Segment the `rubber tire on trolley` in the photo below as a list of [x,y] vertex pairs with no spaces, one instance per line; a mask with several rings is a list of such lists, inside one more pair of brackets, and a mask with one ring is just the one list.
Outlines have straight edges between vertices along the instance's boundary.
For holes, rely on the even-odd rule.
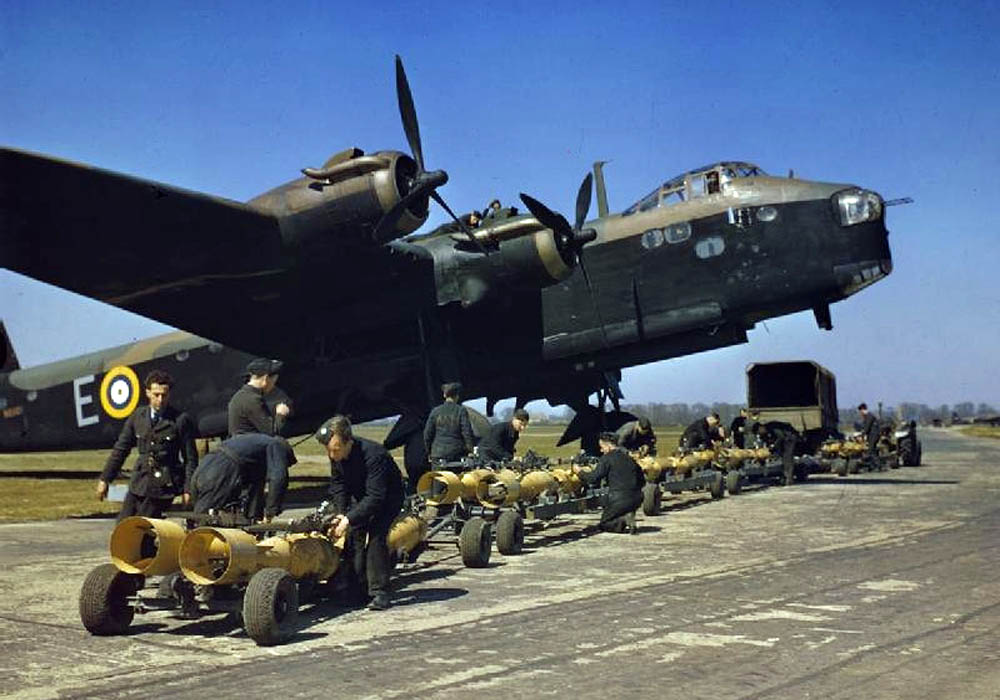
[[708,486],[708,489],[713,499],[720,499],[724,497],[725,491],[725,482],[723,474],[720,472],[716,472],[712,480]]
[[855,474],[859,473],[860,469],[860,459],[849,460],[847,467],[847,472],[850,474]]
[[833,470],[838,476],[842,477],[846,477],[848,473],[848,461],[843,459],[838,459],[835,465]]
[[733,470],[726,473],[725,478],[725,487],[727,492],[731,495],[736,495],[740,493],[742,489],[742,485],[743,481],[741,472],[737,470]]
[[662,492],[658,483],[647,483],[643,486],[642,493],[642,510],[645,516],[655,516],[661,514],[662,498]]
[[248,583],[243,602],[243,612],[244,628],[248,635],[260,646],[271,646],[286,640],[294,632],[298,617],[299,599],[297,583],[290,573],[284,569],[271,567],[260,570],[254,574]]
[[794,468],[793,475],[794,482],[799,483],[807,481],[810,475],[810,468],[808,464],[800,462],[797,462]]
[[464,565],[469,568],[485,568],[489,563],[492,546],[492,530],[490,524],[480,516],[474,516],[464,523],[459,534],[459,547]]
[[524,524],[522,516],[514,511],[503,511],[497,521],[497,528],[496,539],[498,553],[505,555],[514,555],[522,553],[524,540]]
[[88,573],[81,588],[79,600],[79,611],[82,623],[88,631],[95,635],[104,636],[123,634],[129,627],[134,617],[134,608],[129,604],[127,599],[135,594],[144,586],[145,580],[142,575],[123,573],[112,564],[108,563],[96,567]]

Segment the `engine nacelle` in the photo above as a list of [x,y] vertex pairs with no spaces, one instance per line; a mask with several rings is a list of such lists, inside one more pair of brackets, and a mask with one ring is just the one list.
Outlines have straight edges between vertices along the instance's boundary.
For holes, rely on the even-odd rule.
[[426,245],[434,255],[439,305],[457,301],[467,307],[478,303],[489,297],[512,290],[530,290],[544,288],[565,280],[572,273],[575,262],[575,254],[569,241],[563,241],[551,230],[546,228],[533,217],[521,216],[476,229],[473,234],[488,254],[474,248],[463,233],[454,233],[429,240]]
[[[334,155],[319,169],[304,168],[305,177],[294,180],[258,196],[248,202],[248,206],[278,218],[284,246],[296,249],[322,249],[332,231],[355,228],[367,234],[371,232],[381,219],[408,192],[416,172],[416,164],[410,156],[397,151],[383,151],[368,155],[355,148]],[[425,196],[411,204],[395,224],[395,233],[389,239],[401,237],[416,230],[428,217],[428,202]]]

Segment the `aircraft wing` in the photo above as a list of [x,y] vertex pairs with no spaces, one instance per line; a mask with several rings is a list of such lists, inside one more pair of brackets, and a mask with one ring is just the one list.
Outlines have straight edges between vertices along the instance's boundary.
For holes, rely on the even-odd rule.
[[[414,253],[404,244],[374,245],[369,237],[343,236],[329,254],[340,260],[337,271],[323,268],[324,260],[290,263],[276,218],[236,202],[117,173],[13,149],[0,149],[0,266],[249,352],[285,356],[303,332],[303,323],[316,323],[328,309],[356,307],[358,298],[367,301],[355,310],[359,317],[368,317],[372,304],[389,293],[399,297],[399,285],[412,286],[411,276],[434,277],[425,266],[414,265]],[[388,304],[389,312],[403,313],[402,304]]]

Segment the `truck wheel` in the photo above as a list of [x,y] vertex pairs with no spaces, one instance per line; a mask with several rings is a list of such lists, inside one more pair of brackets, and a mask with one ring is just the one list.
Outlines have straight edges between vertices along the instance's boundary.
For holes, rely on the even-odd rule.
[[144,576],[121,572],[112,564],[108,563],[96,567],[87,575],[82,586],[79,599],[79,610],[82,623],[88,631],[95,635],[106,636],[123,634],[130,625],[134,616],[134,608],[128,603],[128,598],[135,595],[144,585]]
[[713,477],[709,485],[709,490],[713,499],[719,499],[723,498],[725,491],[725,484],[723,474],[720,472],[716,472]]
[[459,537],[459,546],[464,566],[471,568],[485,568],[489,563],[492,545],[492,532],[490,524],[481,517],[477,516],[468,520],[462,527]]
[[740,493],[742,489],[742,476],[741,472],[737,470],[726,472],[725,481],[725,486],[728,493],[732,495],[736,495]]
[[500,514],[497,523],[497,550],[504,555],[514,555],[522,552],[524,539],[524,525],[522,516],[518,513],[513,511],[506,511]]
[[642,492],[642,510],[645,516],[655,516],[661,514],[662,492],[657,483],[648,483],[644,485]]
[[269,646],[282,642],[292,634],[298,617],[299,598],[297,584],[289,572],[280,568],[266,568],[255,573],[249,582],[244,595],[243,606],[244,627],[248,635],[260,646]]

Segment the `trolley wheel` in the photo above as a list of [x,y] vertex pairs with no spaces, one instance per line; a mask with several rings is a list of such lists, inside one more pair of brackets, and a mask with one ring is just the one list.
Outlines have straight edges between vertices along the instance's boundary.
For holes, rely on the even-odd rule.
[[847,472],[851,474],[855,474],[859,473],[860,469],[860,459],[855,459],[848,462],[847,468]]
[[471,568],[482,568],[488,566],[492,545],[492,532],[490,524],[481,517],[477,516],[469,519],[462,527],[459,536],[459,546],[464,566]]
[[498,551],[504,555],[514,555],[522,552],[524,540],[524,524],[522,516],[518,513],[513,511],[503,511],[497,521],[497,531],[496,538]]
[[834,471],[838,476],[843,477],[847,476],[848,472],[848,461],[841,459],[835,463],[834,467]]
[[648,483],[643,486],[642,493],[642,509],[645,516],[655,516],[661,514],[662,492],[658,484],[654,483]]
[[727,492],[731,495],[736,495],[740,493],[742,489],[742,483],[743,481],[741,472],[737,470],[726,472],[725,481],[725,487]]
[[298,616],[299,598],[297,584],[289,572],[280,568],[265,568],[254,574],[250,580],[244,595],[243,608],[244,627],[248,635],[260,646],[270,646],[286,640],[293,632]]
[[123,634],[131,624],[134,616],[134,609],[127,600],[144,586],[144,576],[121,572],[111,563],[100,565],[91,570],[84,580],[79,596],[79,611],[82,623],[88,631],[95,635],[106,636]]
[[720,472],[716,472],[712,480],[709,485],[709,491],[713,499],[719,499],[723,498],[725,491],[725,483],[723,474]]

